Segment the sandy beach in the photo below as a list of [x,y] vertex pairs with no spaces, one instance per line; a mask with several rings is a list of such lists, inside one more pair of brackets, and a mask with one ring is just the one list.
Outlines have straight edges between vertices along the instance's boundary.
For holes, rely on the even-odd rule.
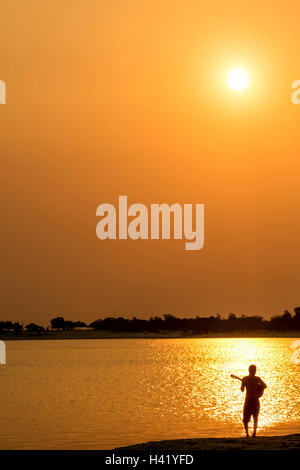
[[182,450],[186,451],[191,450],[209,450],[207,451],[241,450],[300,450],[300,434],[291,434],[293,435],[277,436],[260,436],[253,438],[208,438],[190,439],[168,440],[153,442],[148,442],[120,448],[114,449],[119,451],[122,450],[145,451],[156,450]]

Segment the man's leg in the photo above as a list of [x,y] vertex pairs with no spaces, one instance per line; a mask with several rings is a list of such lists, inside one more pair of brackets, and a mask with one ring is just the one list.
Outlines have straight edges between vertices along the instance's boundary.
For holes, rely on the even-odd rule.
[[249,404],[246,400],[244,405],[243,412],[243,420],[244,426],[246,433],[246,437],[249,437],[248,428],[248,426],[251,416],[249,412]]
[[256,435],[257,428],[258,422],[258,415],[257,413],[254,417],[253,415],[254,423],[253,432],[252,437],[255,437]]
[[252,437],[255,437],[256,435],[257,428],[258,424],[258,419],[260,408],[260,403],[258,399],[257,402],[255,409],[255,412],[253,414],[254,425]]
[[243,423],[244,423],[244,427],[246,432],[246,437],[249,437],[248,428],[248,422],[244,420]]

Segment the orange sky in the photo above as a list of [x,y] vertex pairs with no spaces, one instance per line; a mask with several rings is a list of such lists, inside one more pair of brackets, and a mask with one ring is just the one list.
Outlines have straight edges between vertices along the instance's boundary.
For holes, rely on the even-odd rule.
[[[0,27],[1,77],[7,84],[7,105],[0,105],[1,168],[1,319],[46,322],[55,315],[90,321],[103,316],[144,316],[167,313],[190,315],[258,313],[270,316],[300,304],[299,275],[300,260],[299,237],[300,229],[299,140],[300,107],[291,103],[291,82],[300,78],[299,57],[299,29],[300,7],[297,1],[239,1],[159,0],[68,0],[2,0]],[[120,194],[127,194],[129,203],[205,203],[205,248],[198,252],[184,251],[184,241],[101,241],[96,238],[96,207],[103,202],[116,203]],[[229,69],[239,65],[249,72],[250,87],[238,94],[227,87],[226,78]]]

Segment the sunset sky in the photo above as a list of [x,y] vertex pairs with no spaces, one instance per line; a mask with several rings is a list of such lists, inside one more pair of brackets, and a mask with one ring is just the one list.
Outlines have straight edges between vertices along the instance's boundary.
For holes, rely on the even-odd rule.
[[[291,103],[291,83],[300,77],[300,33],[299,29],[300,5],[297,1],[262,1],[136,0],[2,0],[0,19],[0,77],[7,85],[7,105],[0,105],[1,255],[0,288],[1,308],[0,320],[47,323],[49,319],[59,315],[71,320],[91,321],[97,318],[116,315],[145,317],[167,313],[186,316],[235,313],[273,315],[300,305],[299,273],[300,269],[300,133],[300,106]],[[185,251],[183,240],[99,240],[96,236],[96,207],[102,203],[117,203],[119,195],[128,195],[128,203],[205,203],[205,245],[202,251]],[[242,67],[249,76],[249,86],[239,93],[228,86],[227,73],[234,67]]]

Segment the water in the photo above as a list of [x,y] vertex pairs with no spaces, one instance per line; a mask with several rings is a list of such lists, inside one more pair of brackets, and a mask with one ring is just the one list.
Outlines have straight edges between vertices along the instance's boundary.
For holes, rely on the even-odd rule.
[[255,363],[258,369],[258,375],[269,385],[261,400],[261,409],[258,434],[276,435],[300,432],[299,366],[291,361],[292,350],[290,346],[294,340],[273,338],[245,339],[173,339],[71,340],[13,341],[7,342],[7,365],[0,365],[0,449],[111,449],[115,447],[153,440],[181,438],[241,436],[243,432],[241,419],[243,400],[239,382],[230,378],[230,372],[240,376],[246,375],[248,364]]

